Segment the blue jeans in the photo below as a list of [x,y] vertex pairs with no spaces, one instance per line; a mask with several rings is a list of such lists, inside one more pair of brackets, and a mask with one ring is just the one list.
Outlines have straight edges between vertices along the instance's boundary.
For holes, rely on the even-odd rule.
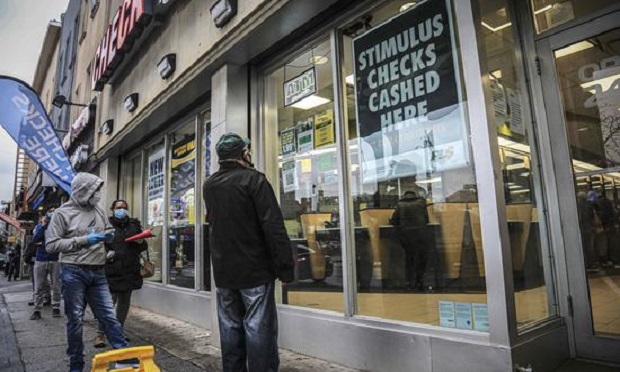
[[217,301],[223,365],[223,372],[278,372],[279,364],[277,337],[278,330],[277,315],[274,293],[274,282],[270,282],[257,287],[246,289],[231,289],[217,288]]
[[63,264],[61,272],[62,293],[65,304],[65,312],[67,319],[67,340],[68,344],[67,351],[70,361],[70,371],[82,371],[84,366],[83,321],[85,307],[87,302],[98,321],[104,325],[108,341],[114,349],[125,348],[129,346],[125,339],[122,328],[116,317],[104,269],[93,270],[85,269],[75,265]]

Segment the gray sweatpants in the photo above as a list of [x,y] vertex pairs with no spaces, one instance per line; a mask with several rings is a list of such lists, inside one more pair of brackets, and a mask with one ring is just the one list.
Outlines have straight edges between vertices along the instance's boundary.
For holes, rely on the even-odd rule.
[[45,287],[48,280],[48,275],[51,277],[52,307],[57,308],[60,306],[61,296],[60,270],[61,264],[56,261],[36,261],[34,265],[35,293],[35,305],[34,310],[41,310],[43,306],[46,292]]

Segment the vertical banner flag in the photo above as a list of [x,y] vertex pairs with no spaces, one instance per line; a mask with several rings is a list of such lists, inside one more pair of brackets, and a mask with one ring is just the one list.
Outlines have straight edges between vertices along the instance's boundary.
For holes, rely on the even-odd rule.
[[354,39],[355,79],[357,120],[360,149],[360,160],[363,182],[369,183],[419,174],[430,174],[444,170],[464,167],[469,164],[469,154],[466,125],[459,72],[458,54],[449,0],[434,0],[422,2]]
[[61,141],[57,135],[44,107],[37,93],[27,84],[20,80],[10,77],[0,75],[0,125],[16,142],[19,147],[36,163],[61,187],[67,192],[71,193],[71,183],[75,175]]

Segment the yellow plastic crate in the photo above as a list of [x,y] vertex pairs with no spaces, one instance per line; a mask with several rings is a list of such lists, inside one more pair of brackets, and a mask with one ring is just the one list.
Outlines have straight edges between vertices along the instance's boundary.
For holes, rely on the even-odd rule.
[[[134,372],[138,371],[143,372],[160,372],[160,370],[155,363],[153,359],[155,354],[153,346],[139,346],[141,347],[136,347],[112,350],[95,355],[92,361],[92,372]],[[108,365],[119,361],[134,358],[141,360],[139,369],[128,368],[118,369],[112,369],[108,370]]]

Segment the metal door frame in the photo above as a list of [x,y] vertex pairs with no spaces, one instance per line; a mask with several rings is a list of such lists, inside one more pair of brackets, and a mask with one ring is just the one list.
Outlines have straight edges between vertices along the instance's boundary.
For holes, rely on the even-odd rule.
[[548,148],[543,155],[547,155],[546,163],[551,166],[546,169],[553,169],[550,176],[555,178],[554,184],[563,186],[555,188],[557,211],[550,211],[557,218],[551,218],[555,237],[562,235],[555,240],[557,265],[562,268],[558,272],[559,293],[564,295],[560,301],[562,308],[561,314],[567,319],[572,355],[577,357],[619,363],[620,359],[620,338],[595,336],[593,327],[588,285],[582,248],[580,229],[572,228],[579,225],[576,198],[576,193],[566,123],[555,63],[554,51],[583,40],[620,27],[620,11],[615,7],[605,14],[582,22],[576,21],[573,27],[541,35],[534,40],[535,53],[531,61],[535,66],[540,79],[540,92],[542,100],[538,105],[537,110],[540,114],[539,123],[547,135],[541,138],[542,147]]

